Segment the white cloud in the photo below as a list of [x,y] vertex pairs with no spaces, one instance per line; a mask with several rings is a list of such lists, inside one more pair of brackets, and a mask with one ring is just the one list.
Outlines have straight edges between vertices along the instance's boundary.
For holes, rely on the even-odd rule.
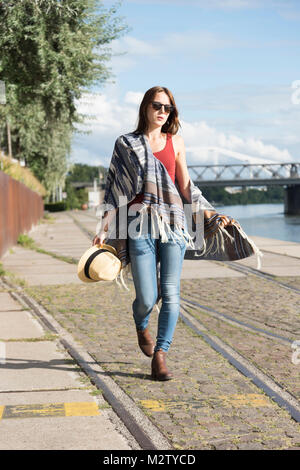
[[164,36],[160,41],[162,50],[168,55],[171,53],[176,54],[181,54],[197,56],[202,56],[215,49],[223,49],[227,47],[232,47],[236,46],[236,41],[231,40],[217,35],[208,31],[186,31],[182,33],[170,33]]
[[[221,148],[244,154],[259,159],[276,162],[293,161],[292,157],[287,149],[282,150],[273,145],[265,144],[262,140],[251,137],[249,138],[242,138],[233,134],[225,134],[208,125],[204,120],[199,122],[182,122],[182,135],[185,141],[187,154],[187,160],[189,164],[193,164],[207,162],[208,158],[207,147],[214,147]],[[225,157],[220,163],[224,163],[231,160]],[[214,164],[219,163],[215,160]]]
[[138,97],[144,95],[139,92],[128,92],[123,100],[119,101],[113,93],[111,89],[109,94],[91,93],[84,94],[77,104],[77,111],[88,116],[84,125],[77,126],[79,130],[90,133],[88,135],[80,134],[75,135],[73,141],[71,158],[73,162],[79,162],[86,163],[90,165],[96,165],[100,164],[107,167],[110,161],[114,143],[117,137],[122,134],[134,130],[137,124],[138,106]]
[[[87,114],[89,117],[85,125],[82,126],[82,130],[89,130],[100,135],[104,134],[110,136],[120,132],[130,125],[134,126],[137,112],[137,94],[133,95],[130,91],[126,96],[126,102],[122,103],[119,103],[116,98],[110,97],[109,98],[103,94],[93,93],[95,94],[88,93],[84,94],[77,106],[78,113]],[[135,101],[133,104],[133,96]]]
[[141,40],[131,36],[126,36],[122,38],[112,41],[111,46],[112,53],[111,66],[117,76],[122,71],[130,69],[136,66],[141,66],[143,59],[155,58],[155,62],[172,57],[178,62],[178,55],[188,56],[192,56],[193,60],[205,56],[214,50],[230,47],[240,47],[242,43],[235,40],[224,37],[208,31],[190,31],[186,30],[181,33],[155,34],[151,37],[151,41]]
[[125,103],[133,104],[139,106],[141,102],[143,97],[143,93],[141,92],[134,92],[130,91],[128,92],[127,92],[124,99]]
[[158,47],[150,43],[136,38],[131,36],[125,36],[124,38],[116,40],[112,43],[113,48],[114,52],[122,52],[124,45],[132,55],[138,56],[151,55],[156,55],[160,52]]
[[199,90],[197,94],[188,92],[180,92],[178,96],[182,102],[199,109],[225,111],[235,111],[266,115],[267,113],[274,114],[279,112],[289,114],[300,110],[300,106],[293,105],[292,100],[293,91],[291,82],[284,86],[270,83],[270,85],[254,85],[246,84],[240,85],[238,84],[222,86]]
[[[144,93],[138,91],[128,91],[122,100],[118,100],[111,92],[109,96],[105,94],[87,94],[78,102],[78,112],[87,113],[94,118],[88,121],[83,128],[92,132],[88,135],[78,135],[74,138],[72,157],[72,161],[83,162],[93,165],[101,164],[105,166],[109,165],[115,139],[120,135],[134,130],[137,124],[138,108]],[[184,138],[187,152],[187,164],[206,163],[208,156],[205,149],[209,147],[216,147],[245,154],[260,159],[277,162],[291,161],[295,160],[287,148],[279,148],[268,135],[268,142],[254,136],[240,135],[229,131],[223,132],[210,125],[204,120],[185,121],[181,119],[181,133]],[[298,138],[298,133],[289,131],[286,135],[286,141],[282,140],[281,144],[288,145],[288,143],[294,144]],[[277,135],[277,129],[274,125],[273,134],[275,142]],[[231,158],[225,156],[225,160],[233,162]]]
[[131,68],[141,61],[141,58],[149,56],[153,56],[157,57],[161,54],[161,50],[155,44],[141,40],[131,36],[126,36],[120,39],[117,39],[111,42],[111,49],[112,53],[111,66],[115,73],[117,74],[124,70],[130,69]]
[[[279,149],[286,148],[291,156],[292,160],[299,158],[300,138],[299,130],[300,110],[300,105],[296,105],[291,102],[292,89],[289,83],[285,86],[279,85],[236,85],[202,90],[195,94],[183,92],[177,94],[177,98],[184,110],[184,116],[191,116],[195,119],[184,119],[190,121],[198,121],[197,115],[204,121],[210,122],[213,128],[226,135],[234,135],[245,140],[255,137],[264,142],[265,145],[274,146]],[[274,151],[274,158],[278,160],[281,156]],[[253,148],[252,141],[246,143]],[[282,155],[284,161],[286,156]]]
[[135,68],[137,73],[142,70],[144,61],[153,61],[153,68],[159,70],[159,66],[164,66],[166,62],[174,66],[178,64],[179,56],[181,61],[192,61],[190,66],[200,60],[209,57],[217,51],[224,50],[241,50],[267,48],[272,50],[282,48],[286,49],[299,47],[300,41],[295,39],[280,39],[264,40],[252,38],[251,39],[242,39],[233,31],[224,35],[206,30],[190,30],[186,29],[179,32],[170,32],[166,33],[154,32],[149,40],[141,40],[131,36],[126,36],[112,41],[111,46],[112,55],[110,65],[113,72],[116,76],[123,72],[127,72]]

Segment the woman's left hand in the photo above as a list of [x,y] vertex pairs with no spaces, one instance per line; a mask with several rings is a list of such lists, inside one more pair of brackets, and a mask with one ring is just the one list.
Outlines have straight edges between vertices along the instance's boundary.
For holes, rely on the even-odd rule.
[[227,227],[225,226],[230,225],[237,224],[239,227],[239,223],[236,220],[225,215],[220,214],[219,216],[221,219],[220,225],[223,227]]
[[213,216],[214,214],[218,214],[218,217],[222,220],[218,223],[223,227],[225,227],[228,225],[232,225],[236,223],[239,227],[239,223],[236,220],[225,215],[219,214],[217,212],[213,211],[204,211],[205,217],[209,218]]
[[222,227],[226,227],[226,225],[233,225],[231,224],[235,221],[233,219],[229,219],[229,217],[227,217],[227,215],[220,214],[219,216],[221,220],[220,225],[222,225]]

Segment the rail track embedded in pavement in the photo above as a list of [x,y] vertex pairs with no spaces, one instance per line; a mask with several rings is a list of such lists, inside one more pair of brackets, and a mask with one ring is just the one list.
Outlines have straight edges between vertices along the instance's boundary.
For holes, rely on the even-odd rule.
[[[191,299],[181,298],[184,304],[181,308],[180,317],[182,321],[198,335],[202,337],[212,348],[223,356],[234,367],[241,373],[252,381],[258,388],[262,390],[274,401],[281,407],[285,409],[295,421],[300,422],[300,404],[296,397],[294,396],[257,367],[253,365],[250,361],[219,338],[209,333],[203,324],[186,310],[186,306],[203,309],[205,313],[225,322],[232,324],[246,330],[251,331],[268,338],[288,345],[292,345],[293,339],[284,336],[250,324],[206,306],[199,304],[191,295]],[[218,264],[224,264],[230,269],[236,270],[248,276],[252,275],[258,277],[299,294],[300,294],[300,289],[294,287],[274,279],[274,276],[251,267],[236,264],[233,262],[224,262],[212,261]],[[83,225],[82,221],[78,221],[73,215],[69,215],[79,227],[89,236],[93,238],[94,234]],[[90,219],[96,218],[87,214],[83,214]]]

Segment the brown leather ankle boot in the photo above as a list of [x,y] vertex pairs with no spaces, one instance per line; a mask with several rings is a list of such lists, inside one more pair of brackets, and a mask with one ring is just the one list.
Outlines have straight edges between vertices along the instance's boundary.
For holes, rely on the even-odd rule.
[[154,343],[149,332],[148,328],[144,329],[146,330],[137,330],[138,342],[140,348],[145,355],[149,357],[152,357],[154,352]]
[[161,349],[155,351],[153,357],[151,366],[152,368],[152,378],[156,380],[164,381],[169,380],[173,378],[173,374],[168,371],[166,364],[166,355],[167,353]]

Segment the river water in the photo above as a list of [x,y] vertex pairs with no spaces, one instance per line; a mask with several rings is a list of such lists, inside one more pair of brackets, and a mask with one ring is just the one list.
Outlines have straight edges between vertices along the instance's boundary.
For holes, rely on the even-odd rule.
[[296,216],[288,215],[284,215],[284,203],[280,204],[255,204],[241,205],[219,206],[214,206],[216,210],[222,214],[231,216],[237,220],[241,225],[244,231],[250,236],[258,236],[277,239],[286,241],[299,242],[300,244],[300,215]]

